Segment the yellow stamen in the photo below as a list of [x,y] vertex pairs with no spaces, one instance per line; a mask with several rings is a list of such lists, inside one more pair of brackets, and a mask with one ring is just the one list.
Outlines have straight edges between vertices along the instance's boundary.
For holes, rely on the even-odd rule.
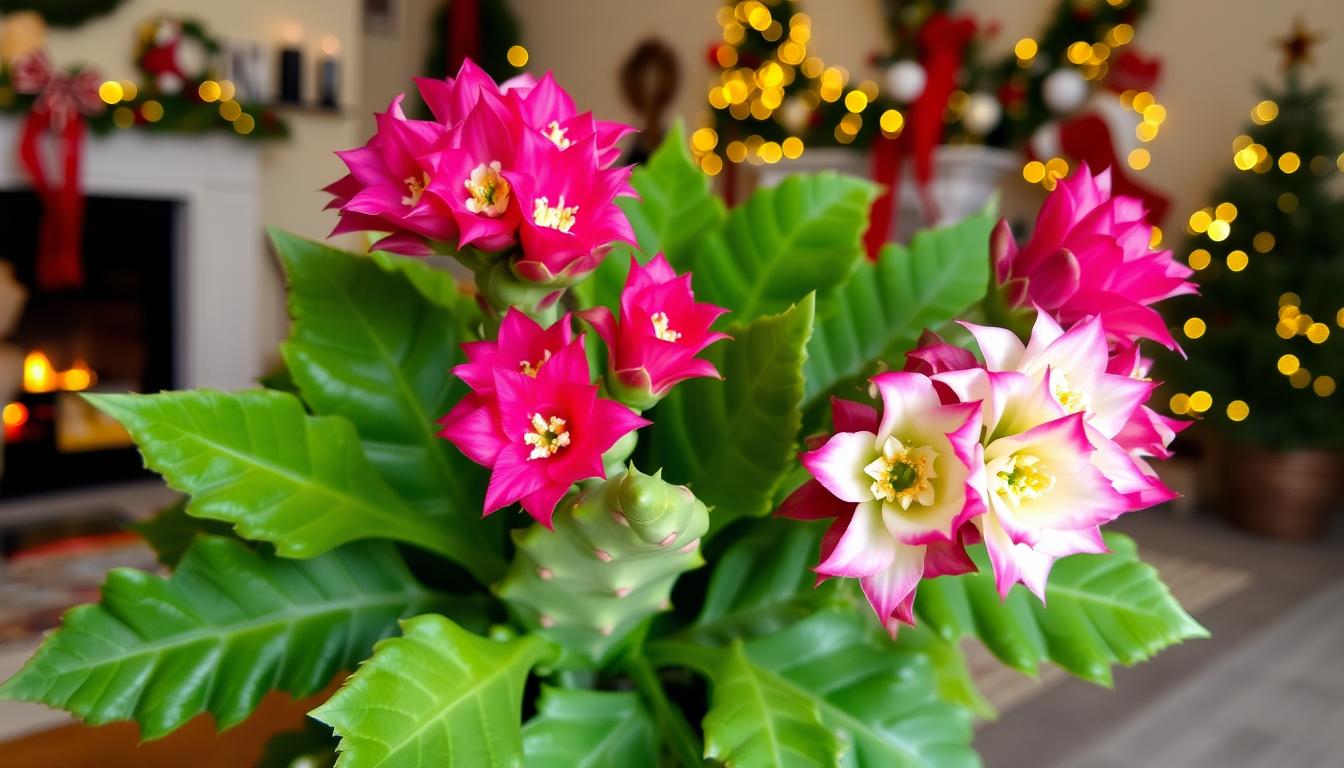
[[660,311],[652,315],[650,319],[655,330],[655,334],[658,339],[670,342],[676,342],[682,337],[681,333],[674,330],[670,327],[670,321],[666,313]]
[[884,444],[882,455],[864,468],[864,472],[875,480],[870,487],[874,499],[899,504],[903,510],[908,510],[914,502],[930,507],[935,501],[934,490],[930,480],[938,476],[933,466],[937,453],[929,446],[909,448],[895,437],[888,437]]
[[418,204],[422,196],[424,189],[430,184],[430,178],[427,172],[423,172],[420,177],[411,176],[403,180],[409,193],[401,199],[404,206],[413,207]]
[[494,218],[501,216],[506,212],[510,198],[510,186],[501,174],[501,162],[493,161],[488,164],[482,163],[475,167],[464,184],[469,196],[465,201],[465,206],[470,212]]
[[551,354],[550,350],[545,350],[542,358],[534,364],[531,361],[523,360],[519,362],[519,367],[521,372],[528,377],[535,378],[545,363],[551,358]]
[[1031,454],[1019,453],[1011,456],[1005,468],[996,473],[996,493],[1015,507],[1019,507],[1025,501],[1034,501],[1046,495],[1053,487],[1056,480],[1038,456]]
[[533,218],[536,225],[555,229],[563,233],[568,233],[576,222],[575,216],[580,207],[576,206],[565,207],[564,195],[561,195],[556,206],[549,206],[549,197],[543,196],[536,199],[534,207]]
[[534,413],[531,418],[531,430],[524,435],[524,442],[532,448],[528,460],[543,459],[548,458],[554,455],[561,449],[569,445],[571,439],[564,419],[557,417],[544,418],[540,413]]
[[551,121],[544,130],[541,131],[544,136],[555,144],[560,149],[566,149],[573,144],[566,136],[567,129],[561,127],[557,121]]
[[1051,370],[1051,385],[1052,393],[1057,401],[1067,413],[1071,414],[1088,411],[1091,406],[1091,398],[1086,392],[1078,388],[1074,388],[1068,376],[1062,372]]

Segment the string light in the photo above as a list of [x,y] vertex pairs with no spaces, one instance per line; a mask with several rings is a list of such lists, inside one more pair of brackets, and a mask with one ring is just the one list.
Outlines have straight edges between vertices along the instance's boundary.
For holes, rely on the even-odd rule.
[[1296,355],[1290,353],[1280,356],[1277,362],[1277,368],[1280,373],[1284,375],[1291,375],[1300,369],[1300,361]]
[[1189,400],[1189,409],[1196,413],[1203,413],[1208,411],[1213,405],[1213,398],[1209,392],[1202,390],[1198,390],[1190,395]]
[[1177,415],[1184,415],[1190,411],[1190,396],[1183,393],[1177,393],[1170,398],[1169,407],[1172,412]]
[[1278,166],[1281,171],[1286,174],[1293,174],[1300,166],[1300,158],[1295,152],[1286,152],[1278,158]]
[[1239,272],[1243,270],[1247,267],[1249,262],[1248,256],[1243,250],[1233,250],[1226,256],[1226,264],[1228,269],[1233,272]]
[[1196,270],[1202,270],[1208,267],[1211,262],[1211,255],[1209,251],[1205,249],[1196,249],[1189,254],[1188,259],[1188,263],[1190,267]]
[[1247,403],[1242,400],[1232,400],[1228,405],[1226,409],[1226,413],[1229,420],[1236,422],[1244,421],[1249,415],[1250,409]]
[[1184,322],[1183,329],[1186,336],[1191,339],[1197,339],[1202,337],[1206,331],[1206,324],[1204,320],[1198,317],[1191,317]]

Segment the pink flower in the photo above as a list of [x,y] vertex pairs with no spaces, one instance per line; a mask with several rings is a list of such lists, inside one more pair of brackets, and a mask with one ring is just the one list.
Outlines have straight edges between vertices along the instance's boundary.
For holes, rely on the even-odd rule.
[[517,135],[521,128],[507,122],[511,118],[496,96],[482,91],[463,120],[451,129],[444,145],[425,158],[429,168],[426,192],[440,200],[445,208],[449,210],[460,233],[458,249],[472,246],[484,251],[496,252],[505,250],[515,243],[520,214],[504,172],[514,169],[517,152]]
[[1034,304],[1051,313],[1060,323],[1068,325],[1090,315],[1099,315],[1110,339],[1124,343],[1139,338],[1150,338],[1174,349],[1176,345],[1160,315],[1150,305],[1168,297],[1196,292],[1194,284],[1187,280],[1193,271],[1175,261],[1170,250],[1152,251],[1149,246],[1152,227],[1147,223],[1140,199],[1112,195],[1110,170],[1093,176],[1085,164],[1076,173],[1058,185],[1043,204],[1030,240],[1019,251],[1005,222],[1000,222],[990,241],[997,278],[1011,303],[1026,307]]
[[614,202],[615,197],[626,189],[630,168],[604,170],[597,168],[595,137],[589,137],[563,149],[543,137],[525,133],[522,137],[514,170],[504,172],[521,215],[520,238],[523,254],[513,265],[514,274],[522,280],[561,287],[572,284],[595,269],[615,241],[635,244],[634,233],[625,215]]
[[978,403],[942,405],[929,377],[906,371],[881,374],[872,380],[884,404],[881,417],[870,407],[838,400],[832,402],[835,432],[819,447],[800,456],[812,478],[784,501],[777,514],[798,519],[836,518],[822,543],[821,560],[815,571],[822,577],[857,577],[868,600],[886,628],[894,634],[899,623],[913,624],[913,598],[920,578],[975,570],[963,547],[962,525],[984,512],[983,469],[979,440],[981,429]]
[[545,331],[513,309],[504,320],[499,342],[481,342],[467,347],[469,360],[454,370],[473,390],[441,420],[442,434],[470,459],[493,470],[483,506],[486,515],[517,501],[539,523],[550,528],[555,506],[576,481],[605,475],[602,455],[627,433],[650,423],[619,403],[596,396],[599,388],[591,383],[582,337],[570,340],[566,319]]
[[400,95],[385,112],[376,116],[377,132],[364,147],[337,153],[351,173],[324,189],[335,198],[326,207],[339,209],[340,219],[332,234],[359,231],[389,232],[374,247],[408,255],[427,255],[435,251],[437,243],[456,241],[458,229],[448,209],[435,196],[425,196],[424,191],[430,180],[431,165],[423,158],[447,135],[447,129],[437,123],[407,119],[402,111]]
[[728,310],[710,304],[694,302],[690,273],[678,276],[661,253],[644,266],[633,258],[620,302],[620,321],[605,307],[596,307],[578,314],[592,325],[608,347],[608,387],[619,399],[635,408],[644,409],[651,407],[677,383],[693,377],[720,377],[712,363],[694,357],[711,344],[729,336],[709,330],[715,320]]
[[590,137],[595,140],[598,161],[601,167],[608,167],[618,159],[621,151],[617,142],[626,135],[634,131],[633,127],[621,123],[595,120],[591,113],[579,114],[571,96],[557,84],[551,73],[547,72],[540,80],[525,74],[511,79],[501,88],[506,94],[508,103],[522,123],[544,136],[559,148],[564,149]]
[[464,59],[456,76],[442,79],[424,78],[414,78],[418,91],[435,118],[441,124],[450,127],[455,126],[464,120],[476,104],[482,92],[495,96],[501,96],[500,89],[489,75],[470,59]]

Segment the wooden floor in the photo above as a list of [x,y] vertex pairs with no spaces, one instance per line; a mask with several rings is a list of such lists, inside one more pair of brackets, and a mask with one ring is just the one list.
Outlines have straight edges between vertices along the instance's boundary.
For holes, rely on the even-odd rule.
[[1062,768],[1132,768],[1139,766],[1198,768],[1337,768],[1344,765],[1344,587],[1343,583],[1327,590],[1238,650],[1218,662],[1151,707],[1098,746],[1063,764]]

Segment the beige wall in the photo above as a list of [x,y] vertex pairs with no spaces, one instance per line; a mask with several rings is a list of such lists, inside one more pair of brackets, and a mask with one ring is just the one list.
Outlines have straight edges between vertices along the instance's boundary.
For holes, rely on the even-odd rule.
[[[1230,142],[1240,131],[1257,96],[1255,80],[1276,75],[1280,57],[1271,40],[1285,34],[1295,15],[1326,35],[1316,52],[1316,74],[1344,76],[1344,4],[1337,0],[1152,0],[1150,13],[1140,27],[1136,43],[1146,52],[1164,58],[1164,77],[1157,94],[1169,113],[1158,139],[1150,145],[1154,162],[1139,176],[1174,197],[1172,224],[1202,205],[1215,180],[1230,166]],[[676,106],[692,123],[704,111],[703,93],[710,73],[705,61],[707,46],[720,34],[714,18],[718,0],[587,0],[564,2],[549,0],[508,0],[520,21],[534,72],[552,68],[581,104],[608,118],[631,118],[618,93],[615,72],[632,46],[645,35],[657,34],[679,51],[684,79]],[[876,77],[866,63],[870,52],[885,47],[878,0],[803,0],[799,4],[813,19],[814,50],[829,62],[844,65],[857,77]],[[1058,0],[962,0],[959,7],[984,19],[996,19],[1003,27],[996,45],[1006,52],[1019,37],[1039,33]],[[1336,104],[1334,114],[1344,114],[1344,104]]]

